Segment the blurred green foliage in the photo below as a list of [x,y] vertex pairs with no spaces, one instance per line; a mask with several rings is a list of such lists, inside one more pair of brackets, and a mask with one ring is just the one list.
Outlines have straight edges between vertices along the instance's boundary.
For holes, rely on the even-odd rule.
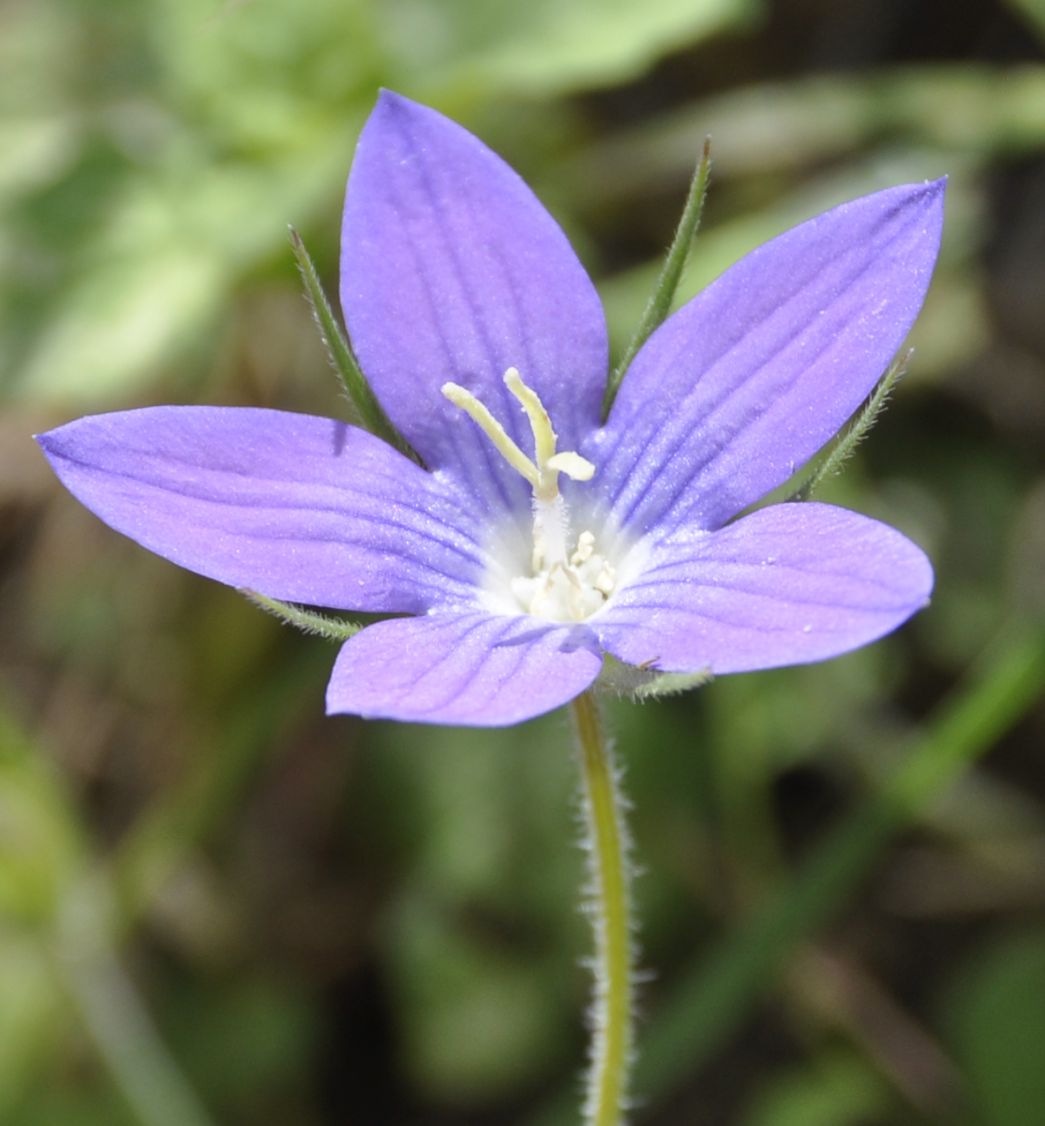
[[740,21],[754,9],[753,0],[689,0],[510,3],[318,0],[300,5],[173,0],[125,3],[41,1],[5,11],[0,67],[6,74],[4,144],[9,169],[0,202],[10,219],[3,255],[10,291],[0,347],[14,359],[4,376],[19,395],[62,395],[93,403],[131,394],[156,377],[157,369],[191,357],[190,343],[225,316],[229,289],[281,249],[287,220],[304,223],[316,214],[345,175],[352,140],[380,84],[410,89],[461,111],[508,92],[551,94],[634,75],[668,44]]
[[79,413],[165,401],[241,402],[334,414],[340,406],[285,242],[288,223],[305,232],[329,291],[335,291],[339,200],[355,136],[381,84],[451,112],[507,156],[553,207],[601,285],[619,354],[638,321],[705,135],[712,133],[716,173],[685,297],[759,242],[830,204],[902,180],[951,175],[942,265],[913,340],[917,355],[885,419],[826,497],[890,520],[927,547],[939,571],[935,605],[893,639],[826,665],[729,679],[656,705],[611,708],[634,808],[644,961],[657,975],[644,989],[641,1122],[751,1126],[1030,1126],[1041,1118],[1045,836],[1042,684],[1045,547],[1045,227],[1045,20],[1039,0],[954,8],[935,3],[720,0],[312,0],[296,5],[258,0],[13,0],[0,11],[0,372],[0,554],[0,1121],[14,1126],[503,1122],[572,1122],[584,1041],[586,922],[574,908],[584,868],[575,845],[574,769],[561,716],[501,732],[438,731],[321,716],[329,646],[295,635],[227,591],[180,572],[110,533],[58,491],[27,435]]
[[965,1067],[976,1112],[982,1120],[1002,1126],[1032,1126],[1045,1102],[1045,1012],[1040,1002],[1045,986],[1045,934],[1039,930],[1017,935],[1004,935],[984,948],[972,964],[957,976],[948,996],[951,1035],[958,1057]]

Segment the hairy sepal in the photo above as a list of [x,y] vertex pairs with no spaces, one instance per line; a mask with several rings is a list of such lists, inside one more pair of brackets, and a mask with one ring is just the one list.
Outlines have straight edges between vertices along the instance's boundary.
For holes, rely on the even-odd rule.
[[338,642],[342,642],[353,636],[363,628],[365,623],[354,622],[337,616],[323,613],[263,595],[258,592],[243,588],[239,591],[254,605],[275,617],[285,624],[292,626],[307,634]]
[[662,697],[676,695],[702,686],[714,679],[710,667],[693,672],[665,672],[657,669],[652,665],[648,668],[630,665],[606,653],[602,670],[596,686],[599,690],[625,697],[637,703]]
[[337,374],[345,391],[353,417],[349,420],[385,440],[420,465],[420,458],[388,420],[357,361],[350,345],[335,316],[321,284],[315,265],[299,233],[291,226],[290,240],[308,302],[332,367]]

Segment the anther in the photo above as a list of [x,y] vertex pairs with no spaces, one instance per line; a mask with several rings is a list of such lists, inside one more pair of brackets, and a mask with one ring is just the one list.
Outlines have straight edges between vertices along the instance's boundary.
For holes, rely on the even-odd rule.
[[595,466],[577,453],[570,451],[556,452],[557,437],[546,409],[537,393],[524,383],[516,368],[507,369],[503,379],[506,387],[519,402],[527,416],[534,441],[534,459],[530,459],[507,433],[503,426],[476,396],[456,383],[446,382],[441,389],[443,395],[472,419],[488,437],[505,460],[529,482],[538,500],[548,502],[558,497],[558,473],[564,473],[573,480],[589,481],[595,472]]
[[452,403],[467,414],[491,440],[498,451],[510,465],[514,468],[536,489],[540,480],[540,473],[536,465],[530,460],[510,437],[484,404],[468,390],[453,382],[446,382],[441,389],[442,394]]

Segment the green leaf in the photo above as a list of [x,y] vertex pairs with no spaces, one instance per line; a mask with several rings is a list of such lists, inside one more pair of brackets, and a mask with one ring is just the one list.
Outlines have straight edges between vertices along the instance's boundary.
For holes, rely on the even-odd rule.
[[459,904],[451,905],[433,898],[425,888],[400,896],[390,927],[388,949],[399,1011],[402,1057],[412,1078],[423,1091],[444,1101],[502,1099],[537,1081],[568,1048],[569,1029],[562,1012],[562,982],[556,978],[553,959],[541,948],[518,947],[502,941],[497,917],[484,928],[482,912],[476,920]]
[[391,424],[380,405],[359,365],[326,297],[313,261],[299,233],[291,226],[290,240],[315,322],[318,327],[332,367],[339,376],[354,414],[353,421],[388,442],[407,456],[420,464],[420,459]]
[[978,1114],[976,1121],[986,1126],[1039,1126],[1045,1099],[1045,931],[1040,930],[1016,936],[1008,936],[980,953],[976,961],[967,967],[953,987],[947,1004],[954,1043]]
[[443,54],[446,70],[439,75],[450,85],[544,94],[559,93],[589,85],[603,85],[639,75],[656,57],[753,18],[763,7],[757,0],[569,0],[531,0],[525,5],[512,0],[488,0],[480,6],[469,0],[446,0],[426,11],[432,33],[422,38],[406,23],[408,14],[417,19],[417,5],[400,3],[388,4],[400,21],[400,38],[395,46],[415,63],[432,67]]
[[884,1081],[864,1060],[846,1050],[835,1050],[805,1067],[786,1070],[756,1095],[750,1110],[743,1120],[743,1126],[859,1126],[872,1121],[885,1121],[889,1108],[889,1093]]
[[0,1043],[5,1047],[0,1056],[0,1121],[11,1122],[21,1121],[14,1109],[34,1088],[38,1091],[53,1063],[54,1055],[69,1027],[66,1007],[47,959],[45,949],[37,936],[0,928],[0,996],[4,997],[0,1010]]
[[603,404],[603,418],[608,417],[622,380],[633,359],[647,339],[664,321],[670,312],[702,218],[711,167],[710,150],[710,138],[706,138],[691,179],[683,212],[657,281],[640,322],[622,358],[612,372],[608,381]]
[[[5,385],[12,394],[103,402],[125,398],[175,371],[206,374],[215,336],[245,278],[274,265],[284,221],[324,222],[349,160],[350,142],[381,84],[404,87],[464,118],[508,90],[528,89],[543,95],[638,72],[655,59],[758,10],[757,0],[589,0],[580,3],[449,0],[441,2],[343,0],[304,6],[289,22],[278,5],[229,5],[216,16],[213,0],[147,0],[136,6],[79,5],[70,19],[53,3],[22,6],[0,42],[0,70],[20,92],[17,115],[0,132],[15,156],[0,177],[0,209],[10,214],[0,244],[4,278],[0,336]],[[82,91],[100,114],[83,118]],[[104,45],[104,67],[97,52],[82,49],[85,43]]]
[[1009,6],[1015,9],[1025,16],[1034,26],[1040,37],[1045,41],[1045,0],[1008,0]]
[[22,924],[41,924],[50,920],[81,863],[83,846],[74,814],[49,763],[6,715],[0,712],[0,920],[16,920]]
[[[16,394],[102,401],[154,376],[159,356],[179,352],[187,339],[199,336],[225,296],[226,280],[213,252],[189,245],[176,246],[157,238],[147,249],[117,253],[81,272],[43,302],[52,304],[50,319],[21,366],[9,375]],[[26,346],[17,339],[22,330],[15,324],[7,336],[16,351]],[[17,293],[18,302],[29,302],[32,292]]]

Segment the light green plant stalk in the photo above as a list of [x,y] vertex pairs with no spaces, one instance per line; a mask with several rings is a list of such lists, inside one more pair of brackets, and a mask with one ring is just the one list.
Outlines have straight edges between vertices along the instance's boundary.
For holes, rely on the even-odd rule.
[[584,843],[589,859],[592,895],[588,906],[593,922],[595,941],[595,994],[591,1017],[593,1038],[584,1114],[586,1126],[621,1126],[628,1103],[628,1078],[633,1060],[633,956],[630,911],[630,877],[629,844],[619,780],[594,695],[589,691],[576,698],[572,705],[583,783]]

